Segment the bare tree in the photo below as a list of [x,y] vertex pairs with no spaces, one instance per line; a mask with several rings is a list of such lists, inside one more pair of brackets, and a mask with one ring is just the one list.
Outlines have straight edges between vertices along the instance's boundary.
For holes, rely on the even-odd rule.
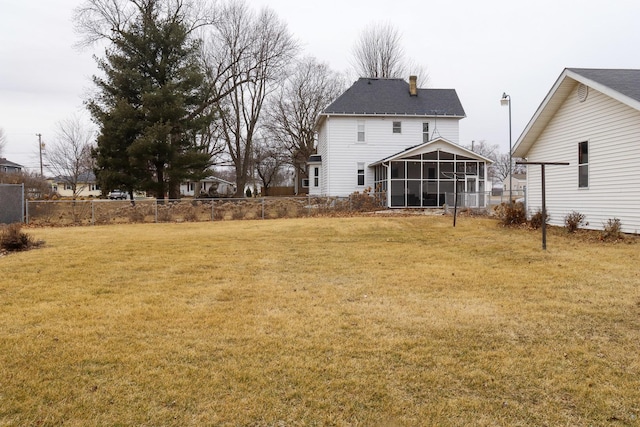
[[272,98],[268,105],[266,126],[269,137],[289,156],[288,162],[294,167],[299,180],[307,178],[306,163],[310,156],[315,153],[315,122],[321,111],[343,92],[345,84],[343,78],[331,70],[327,64],[319,63],[315,58],[307,57],[298,63],[296,67],[277,94]]
[[39,172],[32,172],[22,171],[17,173],[15,172],[0,172],[0,183],[11,184],[24,184],[25,190],[25,199],[40,199],[47,198],[51,195],[52,189],[50,183],[45,180],[40,174]]
[[264,196],[269,196],[269,189],[277,183],[281,170],[287,163],[287,158],[282,151],[280,147],[267,139],[256,139],[254,147],[254,163],[256,172],[262,183],[262,192]]
[[219,38],[215,58],[238,58],[227,67],[225,83],[220,90],[231,93],[218,103],[222,136],[226,142],[228,154],[236,170],[237,196],[242,196],[248,179],[253,173],[251,168],[253,159],[253,140],[259,129],[259,124],[265,100],[268,94],[275,89],[284,76],[286,69],[297,52],[297,45],[284,23],[269,9],[263,9],[257,15],[250,10],[244,1],[227,2],[223,7],[219,27]]
[[7,144],[7,140],[6,135],[3,128],[0,128],[0,157],[3,157],[3,154]]
[[91,152],[95,138],[95,133],[77,116],[58,123],[55,142],[49,145],[44,153],[48,169],[62,182],[71,187],[74,200],[81,193],[92,174],[93,164]]
[[418,85],[424,88],[428,83],[428,74],[425,67],[406,59],[404,50],[402,46],[402,36],[399,30],[389,23],[373,23],[365,28],[353,48],[354,69],[359,77],[390,78],[407,78],[409,74],[416,75],[418,79]]
[[503,153],[498,155],[496,160],[492,167],[494,171],[494,175],[499,181],[503,181],[507,178],[512,170],[514,174],[525,173],[526,171],[526,167],[522,165],[518,165],[515,163],[521,159],[519,158],[510,158],[509,153]]

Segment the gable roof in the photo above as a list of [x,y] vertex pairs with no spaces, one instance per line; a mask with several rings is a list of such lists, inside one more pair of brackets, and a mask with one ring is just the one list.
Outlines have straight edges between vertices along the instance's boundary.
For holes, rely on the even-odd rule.
[[402,79],[368,78],[360,78],[348,89],[323,111],[322,115],[391,115],[414,116],[450,116],[462,118],[466,116],[455,89],[417,89],[417,96],[410,96],[409,83]]
[[[92,183],[96,182],[96,177],[94,173],[90,171],[88,172],[83,172],[78,175],[76,182],[79,183]],[[51,179],[55,182],[64,183],[71,183],[74,181],[74,177],[70,176],[58,175]]]
[[408,148],[369,165],[369,168],[386,162],[413,156],[414,155],[429,152],[428,149],[430,145],[440,145],[451,146],[454,150],[464,152],[468,157],[489,163],[494,163],[491,159],[478,154],[468,149],[441,137],[438,137],[427,142],[416,145]]
[[24,167],[21,165],[10,161],[5,158],[0,158],[0,166],[4,166],[14,168],[22,169]]
[[566,68],[561,74],[538,108],[518,139],[513,149],[513,155],[517,157],[525,157],[531,147],[557,112],[566,99],[578,84],[583,84],[635,109],[640,111],[640,70],[628,69],[600,69]]

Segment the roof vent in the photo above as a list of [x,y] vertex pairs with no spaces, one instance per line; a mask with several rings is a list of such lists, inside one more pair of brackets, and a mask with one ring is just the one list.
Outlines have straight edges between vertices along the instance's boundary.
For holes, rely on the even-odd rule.
[[578,87],[577,93],[577,97],[579,102],[583,102],[587,99],[588,93],[588,86],[585,85],[581,83]]

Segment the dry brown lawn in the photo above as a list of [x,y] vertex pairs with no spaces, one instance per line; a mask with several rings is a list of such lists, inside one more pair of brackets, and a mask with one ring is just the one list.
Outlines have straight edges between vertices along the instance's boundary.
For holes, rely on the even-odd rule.
[[176,426],[199,425],[232,426],[533,426],[638,425],[640,414],[640,250],[634,237],[615,244],[575,237],[559,229],[550,230],[546,253],[540,249],[540,232],[505,229],[487,218],[460,218],[454,230],[449,216],[380,218],[372,217],[107,226],[29,229],[30,234],[47,242],[44,248],[0,257],[0,425],[59,426]]

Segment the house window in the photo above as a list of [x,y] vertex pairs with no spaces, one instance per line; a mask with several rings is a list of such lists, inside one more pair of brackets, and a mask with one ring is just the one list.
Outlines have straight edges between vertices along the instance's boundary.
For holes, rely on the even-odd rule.
[[363,121],[358,121],[357,124],[357,142],[365,142],[365,122]]
[[423,123],[422,125],[423,139],[423,143],[425,143],[429,141],[429,123]]
[[314,187],[318,187],[319,185],[319,167],[314,167]]
[[309,180],[308,178],[304,178],[303,180],[302,178],[302,187],[304,188],[308,188],[309,186]]
[[584,141],[579,143],[578,160],[578,180],[579,188],[588,188],[588,167],[589,163],[588,154],[588,142]]
[[358,163],[357,168],[357,185],[360,186],[364,186],[365,182],[365,174],[364,163]]
[[401,122],[399,121],[394,121],[393,124],[393,133],[401,133]]

